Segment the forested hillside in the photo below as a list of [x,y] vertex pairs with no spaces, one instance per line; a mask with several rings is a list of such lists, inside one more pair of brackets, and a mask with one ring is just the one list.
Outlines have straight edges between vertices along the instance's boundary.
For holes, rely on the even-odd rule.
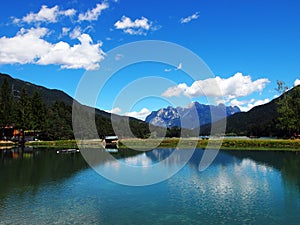
[[[300,113],[300,85],[290,90],[280,88],[283,94],[279,97],[266,104],[255,107],[249,111],[245,112],[237,113],[227,118],[226,134],[231,135],[240,135],[255,136],[262,137],[260,136],[273,137],[292,137],[295,133],[299,135],[300,129],[300,121],[299,117]],[[201,133],[206,135],[210,134],[211,123],[201,127]],[[222,124],[222,120],[213,124],[217,128]]]
[[[62,91],[49,89],[16,79],[13,78],[8,75],[0,73],[0,103],[1,107],[0,112],[0,127],[5,128],[3,127],[11,126],[18,129],[29,130],[36,130],[41,131],[41,138],[45,140],[74,139],[72,124],[72,109],[73,99]],[[88,107],[85,108],[88,110],[95,110],[95,120],[97,129],[99,136],[114,135],[115,133],[112,127],[111,120],[111,114],[101,110]],[[150,134],[149,128],[147,123],[137,119],[115,115],[120,124],[119,128],[123,127],[121,125],[124,121],[129,120],[130,128],[132,132],[136,137],[143,138],[148,137]],[[129,135],[129,131],[119,129],[117,134],[124,138]]]

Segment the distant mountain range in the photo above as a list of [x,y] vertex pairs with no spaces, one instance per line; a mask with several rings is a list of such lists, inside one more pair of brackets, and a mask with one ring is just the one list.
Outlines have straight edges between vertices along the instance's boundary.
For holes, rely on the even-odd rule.
[[[226,128],[225,133],[228,135],[249,136],[260,137],[264,136],[267,137],[289,137],[290,134],[280,126],[278,119],[279,115],[277,110],[279,101],[286,98],[286,95],[292,96],[293,102],[293,110],[299,112],[300,106],[299,107],[300,99],[300,85],[291,89],[275,99],[266,104],[254,107],[249,112],[241,112],[238,107],[226,107],[223,105],[214,106],[208,105],[203,105],[197,102],[192,103],[191,105],[185,108],[177,107],[178,108],[171,107],[163,108],[153,112],[144,120],[147,122],[157,126],[178,127],[193,129],[200,125],[200,135],[210,135],[212,124],[214,125],[214,131],[217,133],[223,134],[224,130],[224,124],[226,124]],[[296,118],[286,118],[288,123],[288,119],[297,120]],[[299,132],[299,128],[293,132]],[[213,114],[213,120],[211,119]]]
[[[200,125],[200,135],[209,135],[212,122],[217,130],[219,125],[221,130],[225,118],[227,123],[226,130],[226,134],[254,136],[281,136],[285,134],[278,128],[278,111],[277,113],[278,101],[286,95],[293,94],[293,98],[298,99],[294,102],[300,102],[300,85],[293,88],[279,97],[266,104],[255,107],[247,112],[241,112],[238,107],[227,107],[221,104],[217,106],[207,105],[203,105],[195,101],[185,108],[179,107],[175,108],[171,106],[154,111],[143,121],[131,117],[114,115],[115,124],[118,130],[118,135],[125,137],[133,137],[128,134],[132,131],[136,137],[140,137],[144,138],[150,136],[149,123],[155,125],[156,127],[167,126],[171,132],[173,128],[180,127],[188,129],[193,129]],[[12,88],[13,94],[17,98],[21,90],[25,86],[30,96],[37,90],[45,103],[48,107],[52,107],[55,102],[62,102],[69,107],[69,113],[62,123],[67,123],[68,127],[72,128],[72,107],[74,99],[62,91],[54,89],[50,89],[17,79],[15,79],[8,75],[0,73],[0,87],[5,77]],[[99,109],[95,109],[91,107],[84,106],[79,103],[77,105],[82,108],[91,116],[94,111],[96,114],[96,124],[98,132],[102,135],[110,135],[114,133],[111,118],[112,114]],[[130,127],[126,126],[127,121],[129,121]],[[86,131],[90,128],[86,126]],[[82,133],[87,133],[83,129]],[[172,137],[172,132],[168,135]],[[300,107],[298,105],[294,107]]]
[[189,129],[193,129],[199,126],[212,123],[231,115],[241,112],[237,106],[234,107],[230,106],[226,106],[220,103],[218,106],[201,104],[198,102],[194,102],[185,108],[181,107],[177,107],[175,108],[170,106],[166,108],[162,108],[156,111],[154,111],[146,117],[145,121],[152,124],[156,126],[165,126],[169,128],[174,127],[181,127]]

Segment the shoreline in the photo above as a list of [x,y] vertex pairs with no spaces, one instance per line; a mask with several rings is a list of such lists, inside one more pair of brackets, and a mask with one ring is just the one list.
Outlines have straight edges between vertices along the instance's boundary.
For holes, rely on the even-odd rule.
[[[271,151],[300,151],[300,140],[271,139],[270,140],[262,139],[235,139],[231,138],[227,139],[216,139],[206,140],[191,138],[166,138],[161,141],[161,139],[123,139],[119,140],[119,149],[134,148],[143,150],[158,148],[203,148],[212,149],[229,150],[235,150],[242,151],[246,150]],[[100,140],[83,141],[80,143],[75,140],[58,140],[56,141],[40,141],[28,142],[24,145],[27,146],[49,148],[78,148],[78,143],[82,146],[94,147],[98,148],[101,142]],[[7,141],[0,141],[0,148],[15,147],[19,146],[16,143]]]
[[[216,145],[216,149],[225,150],[237,150],[241,151],[245,150],[274,151],[300,151],[300,140],[272,139],[268,140],[264,139],[236,139],[232,138],[224,139],[215,139],[205,140],[193,138],[164,138],[163,140],[159,139],[123,139],[119,140],[119,149],[131,148],[143,149],[166,148],[174,148],[178,147],[183,148],[206,148],[209,142],[209,149],[213,149]],[[39,147],[58,148],[78,148],[78,143],[76,140],[58,140],[56,141],[43,141],[27,142],[25,146]],[[101,140],[92,140],[90,141],[82,141],[79,145],[93,147],[97,148],[100,144]],[[0,143],[0,147],[1,146],[5,147],[16,146],[15,143],[6,143],[6,145],[1,145],[4,143]],[[222,144],[220,148],[220,143]]]
[[[262,139],[232,139],[234,138],[215,139],[207,140],[187,138],[185,139],[181,139],[182,143],[178,146],[179,140],[178,138],[167,138],[162,141],[156,148],[177,148],[175,147],[186,148],[195,148],[214,149],[215,145],[217,147],[215,149],[226,150],[245,151],[243,150],[252,151],[285,151],[296,152],[300,151],[300,140],[271,139],[270,140]],[[127,140],[121,140],[119,145],[121,149],[127,145],[142,149],[146,149],[150,147],[154,144],[152,140],[129,139]]]

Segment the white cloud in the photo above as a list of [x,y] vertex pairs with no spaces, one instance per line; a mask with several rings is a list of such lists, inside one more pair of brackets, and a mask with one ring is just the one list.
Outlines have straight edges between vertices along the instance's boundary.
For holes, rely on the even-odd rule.
[[67,9],[69,10],[62,11],[58,14],[68,16],[70,17],[75,15],[76,14],[76,10],[74,9]]
[[138,119],[145,120],[145,119],[151,112],[150,110],[146,108],[142,108],[141,111],[136,111],[123,113],[121,114],[122,110],[121,108],[117,107],[116,107],[111,110],[105,110],[106,112],[111,113],[117,114],[126,116],[133,117]]
[[180,22],[183,24],[184,23],[188,23],[193,20],[195,20],[199,18],[199,12],[197,12],[192,15],[185,18],[181,18]]
[[294,82],[294,86],[296,86],[300,85],[300,79],[296,79]]
[[123,57],[124,59],[124,55],[120,54],[116,54],[115,56],[115,60],[118,61],[122,59]]
[[91,9],[84,13],[80,13],[78,17],[78,20],[81,21],[93,21],[97,20],[99,16],[100,16],[102,11],[108,8],[109,8],[109,6],[107,2],[104,2],[100,4],[98,3],[95,8]]
[[[179,62],[178,66],[174,69],[176,72],[176,70],[181,70],[182,69],[182,65],[184,64],[180,63]],[[173,71],[173,70],[173,69],[169,68],[164,69],[165,72],[169,72]]]
[[186,84],[180,84],[174,87],[168,88],[162,95],[166,97],[178,96],[182,94],[186,96],[193,97],[207,96],[208,97],[224,97],[228,99],[231,99],[244,96],[248,96],[254,92],[261,92],[265,88],[266,84],[270,82],[268,79],[264,78],[253,81],[250,75],[245,76],[241,73],[237,73],[233,76],[228,78],[222,78],[218,77],[195,81],[190,87]]
[[70,32],[69,36],[71,39],[75,39],[79,37],[82,33],[81,28],[80,27],[76,27],[71,31],[73,32]]
[[65,42],[61,42],[52,45],[47,54],[41,56],[37,63],[43,65],[55,64],[56,65],[61,65],[61,68],[76,69],[83,68],[87,70],[94,70],[99,68],[99,62],[104,59],[104,54],[100,48],[102,45],[102,43],[93,44],[91,37],[87,34],[82,34],[77,38],[81,43],[73,46],[71,46]]
[[64,27],[62,28],[62,32],[61,36],[65,36],[68,35],[68,34],[70,30],[70,28]]
[[136,118],[143,120],[145,120],[145,118],[152,112],[148,109],[146,108],[142,108],[144,109],[140,109],[142,110],[138,112],[137,111],[129,112],[125,113],[126,116],[128,116]]
[[130,34],[131,35],[145,35],[148,30],[150,30],[152,24],[147,18],[143,17],[140,18],[142,19],[137,19],[133,21],[128,17],[124,16],[122,16],[121,20],[117,21],[114,25],[116,29],[118,29],[122,30],[126,33]]
[[100,47],[101,47],[102,43],[93,44],[91,37],[87,34],[82,34],[76,38],[81,42],[72,46],[65,42],[60,41],[60,42],[53,44],[43,39],[43,37],[47,35],[49,31],[47,28],[36,28],[26,29],[22,28],[15,36],[10,38],[5,36],[0,38],[0,64],[25,64],[30,63],[34,64],[47,65],[52,64],[59,65],[63,68],[74,69],[82,68],[89,70],[97,69],[99,66],[99,62],[104,58],[104,54]]
[[176,69],[177,70],[181,70],[182,68],[182,63],[179,63],[179,64]]
[[32,28],[29,30],[22,28],[17,34],[17,35],[11,38],[5,37],[5,36],[0,38],[0,64],[10,64],[19,63],[21,64],[32,63],[40,56],[46,54],[51,46],[51,44],[40,38],[47,35],[48,29],[44,28],[38,28],[36,29]]
[[148,19],[144,17],[140,18],[142,19],[137,19],[134,21],[132,21],[129,17],[123,16],[122,16],[121,20],[116,22],[115,25],[117,29],[135,28],[142,28],[146,30],[149,30],[150,26],[150,24],[148,24]]
[[32,12],[28,14],[21,19],[16,18],[12,21],[15,23],[17,23],[21,21],[24,22],[28,23],[43,22],[49,22],[53,23],[57,22],[57,18],[60,16],[71,16],[75,15],[76,11],[75,9],[70,9],[63,11],[65,10],[59,10],[59,8],[57,5],[51,8],[47,8],[49,7],[45,5],[43,5],[38,13],[32,13]]
[[184,93],[187,89],[188,88],[187,84],[183,83],[181,83],[176,86],[168,88],[162,95],[163,96],[168,98],[171,97],[175,96],[177,97]]
[[262,100],[257,100],[253,99],[245,101],[240,101],[236,99],[231,100],[230,103],[231,106],[237,106],[241,109],[240,110],[245,112],[250,110],[251,109],[256,106],[262,105],[270,102],[270,99],[267,98]]
[[122,109],[118,107],[115,108],[111,109],[113,110],[105,110],[106,112],[116,114],[120,114],[122,111]]

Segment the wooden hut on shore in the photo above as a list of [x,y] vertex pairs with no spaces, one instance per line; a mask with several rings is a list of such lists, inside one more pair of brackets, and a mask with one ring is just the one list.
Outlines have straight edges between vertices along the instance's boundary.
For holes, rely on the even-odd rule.
[[118,148],[118,136],[105,136],[104,143],[105,141],[105,148]]

